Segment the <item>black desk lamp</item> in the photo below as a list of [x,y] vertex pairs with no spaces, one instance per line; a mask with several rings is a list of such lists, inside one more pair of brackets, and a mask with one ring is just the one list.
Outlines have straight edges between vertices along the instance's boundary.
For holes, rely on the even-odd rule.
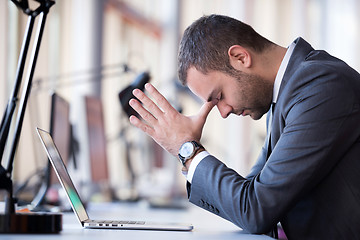
[[150,75],[148,72],[144,72],[140,74],[135,78],[134,82],[120,92],[118,96],[119,96],[120,103],[124,111],[128,116],[129,117],[132,115],[138,116],[138,115],[129,104],[130,99],[135,98],[135,96],[131,92],[135,89],[139,89],[143,91],[144,89],[145,84],[149,82],[150,80]]
[[[127,115],[129,118],[132,114],[139,117],[137,113],[135,111],[129,104],[130,99],[135,98],[135,96],[131,93],[135,89],[139,89],[143,91],[144,89],[145,84],[149,82],[151,77],[149,73],[148,72],[144,72],[140,74],[139,74],[131,84],[121,91],[118,95],[122,109]],[[136,177],[135,172],[132,164],[130,154],[130,150],[132,146],[131,142],[127,141],[126,133],[129,128],[125,126],[121,129],[120,133],[120,137],[121,136],[125,139],[126,149],[126,166],[128,171],[130,175],[130,184],[133,189],[135,185]],[[132,201],[136,201],[137,200],[137,196],[132,196],[130,200]]]
[[[62,215],[54,213],[15,213],[15,201],[13,197],[13,187],[12,176],[13,164],[16,150],[19,140],[26,107],[31,88],[35,68],[47,15],[50,9],[55,3],[55,1],[49,0],[35,0],[41,5],[36,9],[31,11],[27,0],[10,0],[29,17],[20,54],[17,69],[14,88],[7,105],[0,126],[0,190],[5,190],[7,194],[5,201],[5,210],[4,214],[0,214],[0,233],[59,233],[62,229]],[[14,136],[6,169],[1,164],[1,163],[9,134],[9,130],[16,107],[27,55],[36,16],[40,16],[37,33],[34,41],[32,55],[30,59],[28,75],[23,87],[20,105],[18,109]]]

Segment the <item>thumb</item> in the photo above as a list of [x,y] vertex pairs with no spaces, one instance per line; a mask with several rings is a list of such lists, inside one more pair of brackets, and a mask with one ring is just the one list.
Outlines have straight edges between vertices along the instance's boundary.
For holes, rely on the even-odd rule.
[[199,113],[191,118],[193,122],[193,127],[194,127],[196,131],[194,132],[195,134],[195,139],[201,140],[200,139],[202,134],[202,130],[205,124],[207,118],[209,114],[212,109],[217,103],[218,102],[205,102],[200,109]]
[[200,109],[199,114],[198,112],[198,117],[199,121],[204,122],[205,122],[206,119],[210,112],[216,104],[216,102],[212,101],[208,102],[205,102]]

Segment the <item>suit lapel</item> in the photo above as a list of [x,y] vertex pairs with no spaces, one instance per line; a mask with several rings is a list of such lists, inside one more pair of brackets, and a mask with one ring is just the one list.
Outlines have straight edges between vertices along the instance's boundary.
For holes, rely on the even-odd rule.
[[271,143],[271,134],[273,123],[273,117],[274,113],[275,103],[272,103],[269,112],[268,120],[267,135],[267,139],[266,137],[267,145],[267,155],[266,159],[268,159],[270,155],[272,150]]
[[283,90],[287,84],[289,79],[294,75],[295,71],[297,71],[302,62],[305,61],[310,52],[314,50],[309,43],[308,43],[303,39],[300,37],[294,41],[296,45],[295,46],[292,54],[289,60],[289,62],[284,74],[282,82],[280,88],[278,98],[279,99]]
[[279,124],[279,119],[278,119],[281,115],[281,111],[284,111],[283,106],[285,106],[284,100],[284,96],[287,94],[285,89],[289,81],[293,76],[298,69],[302,62],[304,62],[311,52],[314,50],[309,43],[307,43],[303,38],[299,38],[294,41],[296,45],[295,46],[292,54],[290,58],[283,77],[281,84],[277,101],[277,105],[281,107],[275,111],[275,105],[273,102],[269,111],[268,126],[268,132],[266,141],[267,141],[267,160],[271,154],[273,147],[271,146],[275,146],[280,134],[279,131],[281,130]]

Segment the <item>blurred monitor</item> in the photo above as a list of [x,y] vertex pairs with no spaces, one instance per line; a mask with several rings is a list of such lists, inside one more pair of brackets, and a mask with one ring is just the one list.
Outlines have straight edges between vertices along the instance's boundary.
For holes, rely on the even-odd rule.
[[92,96],[86,96],[85,99],[86,117],[89,148],[90,163],[91,175],[91,179],[93,183],[98,183],[105,182],[109,180],[108,167],[107,165],[106,142],[104,123],[102,103],[100,98]]
[[[51,107],[50,128],[50,132],[59,151],[64,161],[66,165],[70,156],[71,150],[71,135],[70,112],[70,106],[68,102],[63,98],[56,93],[53,93],[52,96]],[[51,183],[56,183],[58,182],[57,178],[53,169],[51,167]]]
[[[71,152],[71,126],[69,116],[70,118],[70,106],[68,102],[63,98],[56,93],[51,94],[50,124],[50,132],[56,144],[61,155],[62,155],[65,162],[67,165]],[[49,191],[53,185],[57,184],[58,180],[54,171],[51,165],[50,161],[48,161],[45,175],[44,180],[41,185],[39,190],[32,201],[31,204],[33,208],[37,208],[43,211],[42,206],[47,203],[54,204],[58,204],[59,199],[53,196]]]

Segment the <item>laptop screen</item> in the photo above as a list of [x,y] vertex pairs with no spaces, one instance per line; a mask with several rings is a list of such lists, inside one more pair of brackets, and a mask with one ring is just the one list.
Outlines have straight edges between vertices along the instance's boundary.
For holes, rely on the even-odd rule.
[[37,128],[37,132],[46,151],[50,161],[62,186],[63,186],[70,201],[73,209],[81,223],[89,218],[80,198],[72,181],[64,163],[52,138],[49,133],[41,129]]

